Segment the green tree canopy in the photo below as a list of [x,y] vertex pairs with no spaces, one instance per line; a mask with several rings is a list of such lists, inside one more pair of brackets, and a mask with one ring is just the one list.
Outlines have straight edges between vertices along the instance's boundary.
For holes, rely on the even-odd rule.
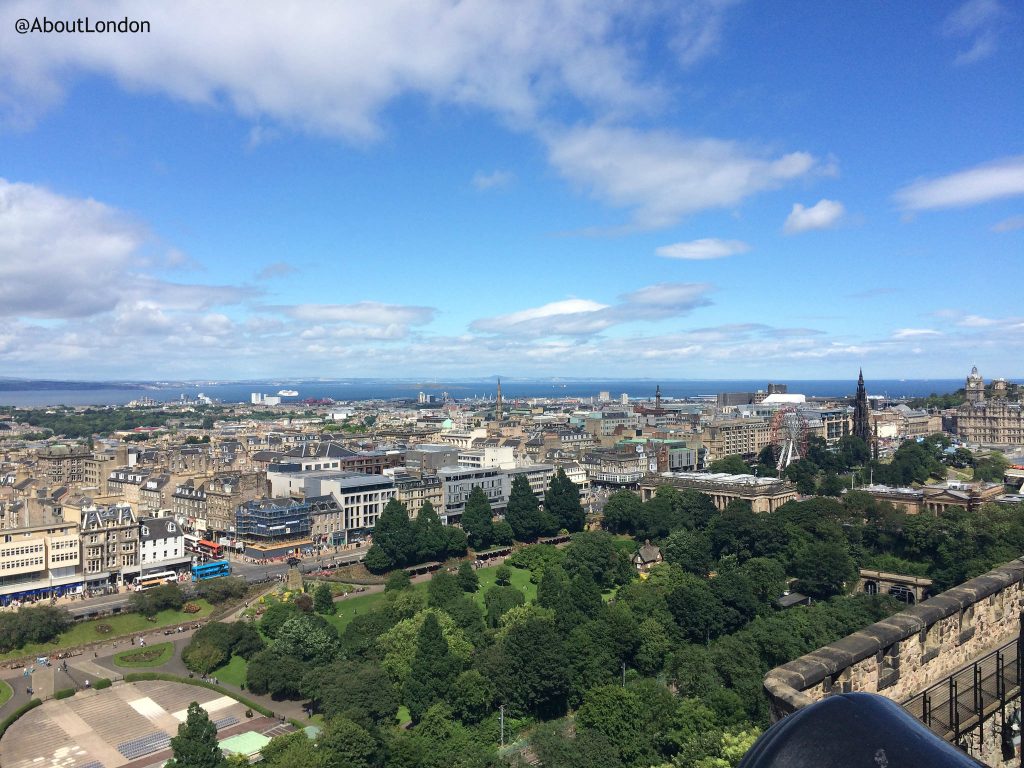
[[333,594],[330,585],[326,583],[320,583],[314,592],[314,609],[318,614],[334,615],[336,608],[333,599]]
[[428,614],[418,632],[416,650],[411,663],[410,674],[404,686],[404,701],[414,722],[418,722],[431,705],[442,700],[449,690],[461,666],[460,660],[450,654],[448,644],[444,637],[436,615]]
[[547,532],[544,517],[541,512],[539,503],[533,491],[525,474],[517,474],[513,481],[505,515],[505,519],[510,525],[516,539],[522,541],[533,541]]
[[751,470],[749,466],[740,455],[735,454],[731,454],[711,462],[708,469],[713,473],[750,474]]
[[475,550],[480,551],[492,545],[494,538],[494,533],[493,511],[485,493],[481,487],[474,485],[466,502],[461,520],[461,524],[468,537],[469,545]]
[[582,530],[585,522],[585,512],[580,501],[579,488],[566,475],[561,466],[552,478],[545,494],[544,509],[556,519],[558,528],[573,532]]
[[207,713],[196,701],[188,705],[186,721],[179,725],[177,735],[171,738],[170,743],[174,758],[167,764],[173,768],[226,768],[227,762],[218,743],[216,726],[211,722]]

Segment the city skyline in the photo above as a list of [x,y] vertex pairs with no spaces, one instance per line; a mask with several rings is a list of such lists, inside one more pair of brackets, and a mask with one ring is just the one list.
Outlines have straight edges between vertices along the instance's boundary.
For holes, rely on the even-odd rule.
[[[1018,288],[1024,275],[1024,94],[1020,7],[994,0],[878,6],[823,3],[777,9],[733,2],[635,3],[625,13],[570,0],[508,7],[495,3],[245,5],[20,2],[7,2],[0,69],[0,358],[5,376],[83,380],[302,377],[638,376],[681,379],[848,378],[862,365],[872,378],[962,378],[974,364],[989,378],[1023,376],[1024,327]],[[13,21],[43,17],[149,20],[149,34],[16,34]]]

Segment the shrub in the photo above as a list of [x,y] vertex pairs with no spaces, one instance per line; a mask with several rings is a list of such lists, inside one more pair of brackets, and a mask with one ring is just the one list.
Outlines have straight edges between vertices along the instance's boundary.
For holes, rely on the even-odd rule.
[[112,681],[108,678],[102,678],[96,681],[93,687],[97,690],[108,688],[112,685]]
[[248,588],[244,579],[237,577],[220,577],[199,582],[197,589],[197,594],[212,604],[219,604],[228,600],[244,596]]
[[207,675],[228,661],[228,653],[222,648],[210,641],[192,641],[182,653],[183,661],[188,669],[203,675]]
[[201,606],[193,602],[189,602],[183,606],[182,611],[185,613],[192,614],[197,613],[201,611]]
[[112,630],[112,626],[108,624],[97,624],[95,627],[95,631],[99,634],[109,634]]
[[53,698],[58,700],[63,699],[69,698],[75,695],[77,689],[71,688],[54,691]]

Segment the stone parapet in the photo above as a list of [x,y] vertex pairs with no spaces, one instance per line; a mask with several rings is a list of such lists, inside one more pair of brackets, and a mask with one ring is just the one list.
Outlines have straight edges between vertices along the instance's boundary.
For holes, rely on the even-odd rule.
[[1019,634],[1024,603],[1024,559],[1016,559],[989,572],[770,671],[764,681],[773,717],[777,719],[834,693],[861,691],[876,693],[901,702]]

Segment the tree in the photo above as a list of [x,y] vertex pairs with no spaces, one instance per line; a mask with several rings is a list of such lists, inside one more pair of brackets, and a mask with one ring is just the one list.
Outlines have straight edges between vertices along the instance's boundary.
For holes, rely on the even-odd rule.
[[706,577],[713,567],[714,561],[711,549],[711,542],[707,535],[702,532],[680,529],[671,533],[662,545],[662,550],[665,561],[679,566],[688,572],[695,574],[702,577]]
[[460,662],[450,654],[448,644],[443,635],[437,617],[431,613],[426,618],[417,636],[417,649],[411,665],[411,673],[405,685],[403,701],[409,710],[413,722],[418,722],[429,707],[437,701],[441,701],[450,688],[453,681],[459,670]]
[[502,520],[495,523],[493,528],[494,534],[493,544],[500,546],[511,546],[514,542],[514,533],[510,524],[506,520]]
[[662,623],[654,618],[647,618],[639,625],[638,632],[640,643],[634,659],[634,663],[639,672],[646,676],[655,676],[661,670],[672,647],[672,643]]
[[422,562],[444,560],[447,552],[447,542],[445,528],[429,500],[424,502],[417,515],[414,525],[414,531],[416,546],[415,554],[411,562]]
[[585,522],[585,512],[580,501],[579,490],[578,486],[567,477],[563,469],[559,468],[551,480],[548,488],[545,493],[544,509],[556,519],[558,528],[573,532],[582,530]]
[[308,614],[298,616],[288,620],[280,629],[273,648],[278,652],[312,664],[325,663],[331,660],[338,651],[340,643],[338,634],[334,627],[319,615]]
[[479,551],[491,546],[494,539],[493,511],[485,493],[481,487],[475,485],[471,491],[466,503],[461,519],[462,528],[467,534],[470,546],[475,550]]
[[510,524],[515,538],[521,541],[533,541],[544,532],[544,522],[537,498],[530,486],[525,474],[517,474],[513,481],[505,515],[506,521]]
[[631,764],[643,755],[648,747],[644,733],[646,729],[641,702],[633,691],[614,685],[606,685],[590,689],[585,696],[582,704],[576,714],[576,722],[579,727],[595,731],[604,735],[615,746],[622,761],[627,764]]
[[190,642],[183,652],[182,659],[188,669],[202,675],[207,675],[224,664],[229,660],[229,654],[213,643],[200,641],[200,642]]
[[750,468],[740,455],[736,454],[732,454],[711,462],[709,469],[711,473],[746,474],[750,474]]
[[275,737],[260,750],[261,760],[261,766],[268,768],[322,768],[323,756],[303,730],[299,730],[285,735]]
[[823,599],[845,592],[846,582],[851,579],[855,572],[855,565],[844,543],[835,541],[813,541],[800,548],[793,559],[792,572],[797,578],[796,589],[805,594],[818,599]]
[[565,641],[552,620],[537,617],[512,627],[500,645],[501,659],[500,679],[497,686],[499,699],[508,705],[511,714],[521,715],[531,713],[542,718],[562,715],[566,707],[569,684],[566,662],[567,655]]
[[497,566],[495,573],[495,583],[502,586],[507,586],[511,583],[512,573],[511,569],[506,565]]
[[334,615],[336,611],[336,607],[333,598],[333,594],[330,585],[326,583],[321,583],[316,589],[314,593],[314,609],[318,614]]
[[381,659],[380,664],[400,686],[406,682],[412,673],[413,661],[417,650],[419,634],[423,624],[429,616],[435,616],[450,652],[461,661],[469,660],[474,647],[468,642],[464,633],[451,616],[445,612],[432,608],[427,608],[411,618],[401,621],[378,637],[373,651],[375,657]]
[[488,627],[497,627],[501,616],[509,610],[517,606],[525,604],[525,598],[521,591],[511,586],[496,586],[489,588],[484,594],[484,600]]
[[284,602],[275,602],[270,605],[260,619],[260,629],[266,636],[272,639],[276,638],[281,627],[290,619],[296,616],[298,612],[292,604]]
[[385,593],[389,593],[406,589],[411,586],[411,578],[406,570],[398,570],[389,574],[385,582]]
[[217,739],[217,728],[210,720],[205,710],[195,701],[188,705],[186,721],[179,725],[177,735],[171,738],[170,743],[173,753],[173,758],[167,765],[173,768],[226,768],[227,761],[222,752]]
[[459,580],[446,571],[438,571],[427,584],[428,602],[429,607],[443,608],[463,594]]
[[686,573],[679,582],[666,596],[666,603],[678,626],[682,636],[690,642],[705,643],[717,636],[721,625],[722,607],[721,601],[706,581]]
[[492,710],[495,693],[493,683],[476,670],[472,669],[461,673],[455,680],[446,694],[447,701],[452,710],[453,714],[465,723],[469,725],[479,722]]
[[603,509],[603,526],[613,533],[632,533],[636,530],[643,513],[643,506],[638,496],[630,491],[622,490],[611,495]]
[[386,552],[383,548],[376,543],[372,544],[365,557],[364,563],[368,570],[374,573],[382,573],[390,570],[398,565]]
[[318,750],[322,750],[326,756],[323,763],[324,768],[369,768],[377,763],[378,744],[368,731],[345,717],[335,717],[328,721],[317,742]]
[[817,492],[822,496],[840,497],[847,486],[840,477],[834,473],[828,473],[822,480]]
[[974,479],[982,481],[1001,483],[1003,482],[1006,471],[1009,466],[1009,462],[1002,454],[992,453],[987,456],[975,459],[974,464]]
[[251,622],[243,622],[239,621],[228,625],[231,629],[231,653],[247,660],[251,658],[257,653],[264,649],[266,645],[255,624]]
[[583,569],[589,570],[594,581],[603,589],[608,589],[616,585],[628,582],[633,576],[634,572],[627,553],[618,548],[612,535],[603,531],[575,533],[565,551],[566,555],[563,565],[564,569],[570,576]]
[[375,664],[336,661],[327,666],[309,670],[304,677],[302,684],[303,693],[319,702],[321,712],[329,719],[341,715],[365,727],[392,725],[399,705],[398,695],[390,678],[385,671]]
[[245,579],[238,577],[219,577],[199,582],[196,588],[197,595],[214,604],[219,604],[229,600],[243,597],[249,588]]
[[249,690],[258,695],[270,694],[276,698],[298,698],[301,694],[301,682],[307,666],[299,659],[282,653],[272,647],[257,654],[249,661],[246,671],[246,685]]
[[479,587],[479,578],[475,570],[469,561],[463,561],[458,568],[457,579],[459,586],[464,592],[471,593],[475,593]]
[[[417,552],[416,530],[404,504],[393,498],[385,507],[375,526],[373,538],[374,543],[391,564],[389,567],[407,565],[415,560]],[[367,557],[367,567],[371,567],[369,560],[369,551]]]

